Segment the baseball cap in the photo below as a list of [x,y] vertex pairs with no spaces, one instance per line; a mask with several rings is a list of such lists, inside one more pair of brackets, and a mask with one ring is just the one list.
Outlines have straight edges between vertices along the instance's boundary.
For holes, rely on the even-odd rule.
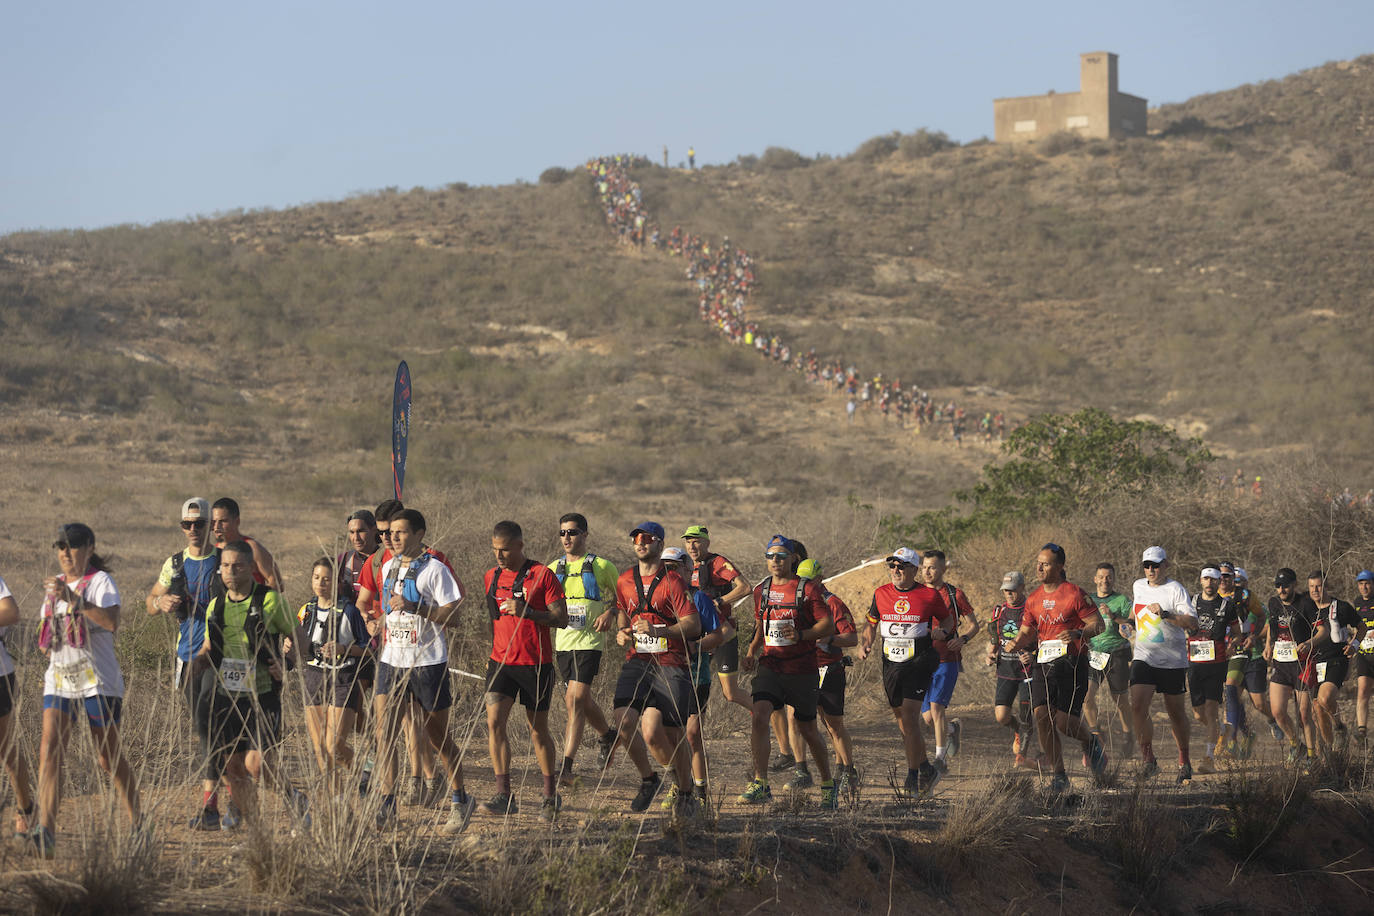
[[1229,570],[1234,574],[1236,567],[1231,562],[1223,561],[1217,565],[1218,570],[1222,572]]
[[1163,563],[1167,561],[1167,555],[1163,547],[1157,546],[1150,546],[1142,553],[1142,562],[1148,562]]
[[821,566],[818,561],[809,558],[804,560],[798,565],[797,574],[799,578],[813,579],[821,577]]
[[1364,569],[1355,576],[1355,581],[1374,581],[1374,573],[1367,569]]
[[686,551],[679,547],[671,546],[673,547],[666,547],[662,552],[661,559],[666,562],[687,562],[688,558]]
[[64,546],[81,547],[93,545],[95,541],[94,533],[86,524],[79,523],[68,523],[58,526],[56,537],[52,547],[59,548]]
[[1244,568],[1240,567],[1236,567],[1234,571],[1235,573],[1235,578],[1239,580],[1244,580],[1248,581],[1248,574]]
[[681,537],[683,539],[709,539],[709,529],[706,525],[690,525],[685,531]]
[[641,532],[648,534],[655,539],[661,541],[664,539],[665,533],[663,526],[659,523],[648,521],[644,521],[635,526],[629,533],[631,537]]
[[1294,584],[1297,580],[1296,574],[1293,569],[1285,567],[1278,570],[1275,576],[1273,585],[1276,587]]
[[210,506],[207,499],[200,497],[193,497],[184,502],[181,509],[181,520],[208,520],[210,516]]
[[916,566],[920,566],[922,561],[920,555],[913,549],[906,547],[898,547],[885,559],[888,561],[895,559],[905,564]]
[[766,545],[765,551],[779,548],[789,553],[795,553],[795,545],[791,540],[780,534],[775,534],[769,540]]
[[1200,578],[1209,578],[1219,581],[1221,577],[1220,570],[1214,567],[1208,567],[1201,570]]
[[1002,580],[1000,588],[1005,591],[1012,591],[1020,589],[1024,586],[1024,575],[1018,571],[1010,571],[1005,574]]

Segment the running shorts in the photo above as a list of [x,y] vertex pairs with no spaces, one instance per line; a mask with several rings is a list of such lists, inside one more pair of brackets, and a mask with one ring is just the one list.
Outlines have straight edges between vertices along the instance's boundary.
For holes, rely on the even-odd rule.
[[739,669],[739,654],[738,635],[717,647],[711,654],[711,665],[714,672],[721,675],[737,673]]
[[559,672],[566,683],[576,682],[591,684],[599,672],[603,650],[593,649],[555,651],[555,658]]
[[1130,683],[1130,667],[1132,660],[1132,650],[1129,645],[1109,653],[1106,667],[1100,670],[1089,667],[1089,677],[1092,682],[1100,685],[1105,680],[1113,697],[1126,693]]
[[1228,663],[1224,661],[1190,663],[1187,675],[1188,688],[1192,707],[1201,707],[1208,700],[1221,704],[1228,671]]
[[944,707],[948,707],[960,672],[960,661],[947,661],[939,663],[932,676],[930,687],[922,704],[922,713],[930,710],[932,703],[936,703]]
[[1133,687],[1138,684],[1153,686],[1159,694],[1168,696],[1185,694],[1188,668],[1159,668],[1140,660],[1134,660],[1130,669],[1130,682]]
[[1313,683],[1319,686],[1323,684],[1333,684],[1339,688],[1344,684],[1349,672],[1349,659],[1342,654],[1333,658],[1317,660],[1313,664]]
[[795,720],[804,722],[815,720],[818,703],[819,684],[817,672],[782,673],[760,663],[753,679],[751,691],[754,703],[769,702],[776,711],[785,705],[793,707]]
[[441,711],[450,708],[452,704],[451,687],[446,662],[416,667],[397,667],[379,661],[377,667],[377,678],[374,692],[376,696],[387,696],[394,693],[409,696],[427,712]]
[[933,674],[939,662],[938,653],[931,649],[914,658],[900,662],[893,662],[884,657],[882,664],[882,673],[884,690],[890,707],[895,708],[902,706],[905,701],[922,701],[930,687]]
[[528,665],[505,664],[489,658],[486,676],[486,694],[509,697],[517,701],[528,710],[536,712],[546,711],[550,707],[555,677],[553,665],[548,663]]
[[1075,717],[1080,716],[1087,692],[1089,667],[1087,654],[1064,656],[1049,663],[1031,665],[1032,680],[1030,685],[1031,707],[1036,708],[1046,706]]
[[[90,726],[101,728],[119,724],[122,718],[122,698],[99,695],[85,698],[70,698],[53,695],[44,695],[42,706],[44,710],[55,709],[69,716],[73,722],[77,721],[80,713],[84,712]],[[12,699],[13,694],[11,689],[10,694]]]
[[819,668],[818,677],[819,683],[818,706],[828,717],[844,717],[845,695],[847,684],[846,667],[841,661]]
[[326,706],[351,709],[360,713],[362,705],[362,690],[358,681],[356,668],[348,668],[331,671],[307,664],[303,669],[302,677],[305,706]]
[[647,706],[660,710],[665,727],[677,728],[683,727],[695,708],[696,696],[687,669],[683,667],[661,665],[651,660],[636,657],[626,661],[617,680],[613,704],[613,709],[632,708],[642,713]]

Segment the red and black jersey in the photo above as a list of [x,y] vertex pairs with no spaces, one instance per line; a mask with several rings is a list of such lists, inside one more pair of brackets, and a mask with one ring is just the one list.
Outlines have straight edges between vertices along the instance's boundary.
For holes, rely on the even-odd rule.
[[931,632],[936,625],[943,629],[952,621],[952,615],[945,603],[934,589],[919,583],[906,590],[900,590],[890,582],[876,589],[867,617],[869,623],[875,626],[884,639],[910,639],[915,653],[922,653],[935,645]]
[[[1081,588],[1065,580],[1049,592],[1043,586],[1035,589],[1028,595],[1022,618],[1022,624],[1036,630],[1038,642],[1060,639],[1069,630],[1080,630],[1100,616],[1096,605]],[[1068,641],[1067,655],[1082,655],[1086,650],[1086,641],[1080,638]]]
[[[856,629],[850,610],[842,599],[822,587],[822,593],[827,606],[835,623],[835,631],[834,635],[838,636],[855,633]],[[842,661],[844,657],[844,649],[832,647],[827,651],[818,645],[816,655],[818,668]]]
[[695,588],[704,592],[714,599],[718,599],[733,589],[740,574],[732,562],[718,554],[710,554],[700,562],[693,565],[690,584]]
[[[553,659],[552,628],[516,614],[498,612],[493,618],[493,644],[491,660],[508,665],[534,665],[551,663]],[[547,612],[552,604],[564,599],[562,584],[547,566],[528,560],[520,570],[494,567],[484,574],[484,588],[497,607],[510,598],[518,581],[522,599],[531,611]]]
[[[831,614],[818,583],[812,580],[795,578],[788,581],[777,581],[770,575],[753,590],[756,624],[764,635],[760,664],[780,673],[788,674],[814,672],[817,666],[815,641],[800,639],[800,632],[815,626],[819,621],[829,619]],[[797,632],[789,637],[783,635],[789,627]]]
[[[651,625],[672,626],[684,618],[697,616],[695,605],[687,592],[686,582],[675,572],[671,572],[660,566],[656,574],[647,581],[641,576],[637,562],[619,575],[616,586],[616,607],[627,614],[632,625],[639,620],[647,620]],[[663,666],[682,667],[687,664],[687,648],[681,639],[632,633],[633,643],[627,652],[627,659],[638,657],[652,660]]]

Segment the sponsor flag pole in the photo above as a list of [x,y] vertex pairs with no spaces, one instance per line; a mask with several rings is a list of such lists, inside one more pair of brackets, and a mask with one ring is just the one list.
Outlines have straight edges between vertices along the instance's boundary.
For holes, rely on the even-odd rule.
[[412,392],[410,371],[404,359],[398,364],[394,388],[391,439],[392,443],[391,458],[395,499],[401,500],[404,482],[408,439],[410,429]]

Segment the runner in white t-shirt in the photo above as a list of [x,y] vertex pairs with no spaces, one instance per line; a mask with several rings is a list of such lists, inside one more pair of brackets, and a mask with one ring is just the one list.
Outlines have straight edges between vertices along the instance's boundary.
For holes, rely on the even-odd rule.
[[381,622],[381,645],[373,705],[377,724],[377,757],[381,775],[382,801],[377,820],[382,827],[394,821],[396,806],[397,741],[401,733],[403,704],[407,704],[442,759],[449,775],[451,812],[443,832],[453,835],[464,830],[477,803],[465,790],[458,748],[447,730],[452,697],[447,666],[447,646],[443,628],[458,625],[458,607],[465,595],[461,584],[443,563],[427,552],[422,544],[427,524],[419,511],[407,508],[391,520],[390,541],[395,555],[382,566],[378,599],[385,613],[369,627]]
[[1189,667],[1188,636],[1197,631],[1197,619],[1187,591],[1180,583],[1167,577],[1168,558],[1163,547],[1151,546],[1143,552],[1142,561],[1145,577],[1135,581],[1133,588],[1133,658],[1130,677],[1131,702],[1136,733],[1143,757],[1142,776],[1149,777],[1159,770],[1153,749],[1153,727],[1150,715],[1151,700],[1156,692],[1163,696],[1179,755],[1178,783],[1182,784],[1193,779],[1189,751],[1190,724],[1186,713],[1185,698],[1187,672]]
[[9,774],[16,799],[15,835],[25,835],[32,828],[34,819],[34,801],[30,776],[26,756],[19,751],[13,713],[16,690],[15,668],[5,643],[9,630],[19,619],[19,607],[4,581],[0,577],[0,755]]
[[100,767],[111,774],[133,824],[141,825],[139,790],[132,769],[122,753],[118,731],[125,688],[114,650],[115,633],[119,624],[120,596],[104,560],[95,553],[95,538],[91,528],[78,522],[60,526],[54,543],[62,573],[45,579],[45,600],[38,644],[50,659],[44,678],[43,717],[39,780],[39,823],[28,835],[37,852],[46,859],[53,856],[57,812],[61,801],[63,755],[74,723],[83,713],[88,722]]

